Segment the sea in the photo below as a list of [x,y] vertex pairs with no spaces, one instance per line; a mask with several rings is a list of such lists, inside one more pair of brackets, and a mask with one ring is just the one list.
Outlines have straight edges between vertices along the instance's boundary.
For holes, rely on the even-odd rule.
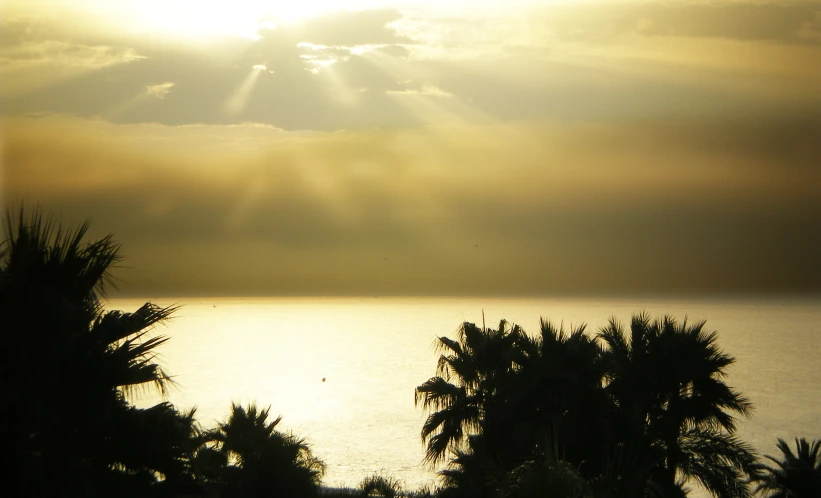
[[[201,426],[208,428],[227,418],[232,402],[270,408],[271,416],[283,416],[279,428],[305,438],[315,454],[327,464],[324,485],[356,487],[364,478],[376,474],[394,477],[409,489],[436,484],[436,470],[423,465],[424,446],[419,435],[425,414],[414,403],[414,388],[435,374],[437,355],[433,345],[438,336],[455,337],[458,326],[465,321],[496,327],[501,319],[518,324],[530,333],[538,333],[540,317],[565,326],[586,324],[588,333],[595,334],[613,316],[627,328],[632,314],[640,312],[706,322],[706,329],[718,333],[718,346],[738,360],[728,369],[727,383],[743,393],[754,405],[753,416],[739,422],[739,436],[763,454],[778,455],[776,439],[821,439],[821,296],[802,297],[708,298],[439,298],[351,297],[329,298],[206,298],[110,299],[106,307],[131,312],[148,300],[162,306],[181,305],[172,318],[152,332],[171,338],[160,347],[157,360],[176,382],[165,397],[149,390],[131,394],[134,404],[145,407],[166,399],[182,409],[194,407]],[[709,496],[694,485],[694,497]]]

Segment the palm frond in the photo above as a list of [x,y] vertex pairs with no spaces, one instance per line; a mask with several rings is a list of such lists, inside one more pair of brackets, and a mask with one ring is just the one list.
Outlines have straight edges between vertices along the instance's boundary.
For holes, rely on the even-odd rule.
[[462,386],[458,386],[448,382],[440,377],[433,377],[415,389],[415,405],[421,404],[423,409],[441,409],[449,406],[466,397],[466,389]]
[[745,476],[755,474],[757,470],[756,455],[751,446],[736,437],[724,432],[692,428],[683,433],[680,443],[680,450],[684,457],[680,469],[684,475],[698,480],[712,494],[719,497],[747,497],[750,493],[747,487]]
[[147,329],[166,320],[174,313],[179,310],[179,306],[160,307],[151,303],[146,303],[133,313],[118,311],[110,311],[97,318],[92,327],[92,333],[102,341],[110,344]]

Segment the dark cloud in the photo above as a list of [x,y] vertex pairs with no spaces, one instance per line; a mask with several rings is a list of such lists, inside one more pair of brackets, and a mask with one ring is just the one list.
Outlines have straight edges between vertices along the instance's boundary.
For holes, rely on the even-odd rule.
[[722,38],[749,41],[769,41],[785,43],[821,43],[821,6],[816,2],[777,3],[773,2],[687,2],[671,3],[653,2],[608,4],[565,5],[552,7],[544,10],[541,20],[550,30],[566,39],[607,40],[619,34],[635,33],[647,36],[666,36]]
[[798,42],[821,43],[821,33],[818,22],[821,11],[821,5],[813,5],[762,3],[714,3],[703,5],[694,4],[686,5],[654,5],[641,15],[636,27],[639,33],[647,35],[666,35],[692,37],[712,37],[742,40],[761,40],[793,43]]

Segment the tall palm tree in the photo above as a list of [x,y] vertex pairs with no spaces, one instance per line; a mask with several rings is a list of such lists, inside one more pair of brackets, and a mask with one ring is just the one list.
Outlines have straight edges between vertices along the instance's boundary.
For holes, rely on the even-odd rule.
[[682,477],[695,479],[716,496],[729,497],[750,496],[743,477],[754,471],[755,458],[750,447],[733,436],[736,426],[736,415],[749,416],[752,409],[750,402],[739,393],[724,383],[727,368],[735,360],[716,346],[716,334],[704,331],[704,322],[690,324],[667,317],[653,321],[646,313],[632,318],[629,339],[619,323],[612,319],[599,335],[607,346],[605,357],[608,364],[608,390],[618,408],[617,429],[626,438],[646,442],[645,452],[657,454],[660,458],[651,472],[651,482],[656,489],[681,488]]
[[314,456],[305,440],[276,429],[282,417],[268,421],[270,408],[259,409],[252,403],[247,408],[232,403],[231,413],[227,421],[218,424],[217,428],[207,434],[211,449],[222,455],[226,463],[221,478],[223,496],[246,498],[278,495],[285,496],[315,496],[318,492],[318,486],[324,473],[324,464]]
[[[189,424],[189,416],[158,408],[153,411],[136,410],[125,402],[125,396],[138,386],[152,386],[164,392],[170,382],[168,375],[154,362],[155,350],[167,339],[149,334],[154,325],[167,319],[175,308],[163,308],[147,303],[134,313],[104,312],[102,298],[111,280],[109,269],[120,260],[120,246],[109,236],[88,243],[84,242],[89,226],[86,222],[75,230],[67,230],[39,213],[27,218],[21,211],[16,221],[9,213],[6,218],[6,239],[0,246],[0,320],[3,324],[2,364],[4,399],[2,408],[18,460],[21,487],[33,493],[87,494],[105,480],[101,476],[124,467],[122,462],[110,458],[112,442],[134,426],[117,424],[144,416],[150,418],[162,412],[184,425]],[[128,471],[143,471],[153,477],[162,469],[142,468]],[[124,445],[116,451],[127,460],[128,446]]]
[[427,443],[425,460],[433,465],[441,461],[449,450],[458,449],[464,445],[469,435],[482,433],[487,436],[494,431],[493,413],[498,412],[493,405],[499,401],[497,395],[506,377],[512,371],[515,341],[522,333],[518,326],[509,324],[502,319],[497,329],[482,327],[466,322],[459,328],[457,340],[441,336],[437,340],[437,348],[441,353],[438,362],[436,375],[415,389],[415,403],[424,409],[431,412],[423,425],[421,436]]
[[795,438],[796,453],[794,453],[788,444],[784,440],[778,439],[778,447],[782,454],[780,459],[767,455],[766,458],[774,462],[774,466],[762,465],[761,474],[755,477],[753,481],[757,483],[756,491],[772,498],[808,498],[821,496],[821,440],[808,441],[804,438]]

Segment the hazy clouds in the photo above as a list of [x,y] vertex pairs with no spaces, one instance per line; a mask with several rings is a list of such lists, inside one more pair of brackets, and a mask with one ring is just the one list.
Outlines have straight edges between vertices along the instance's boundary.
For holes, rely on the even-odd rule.
[[[821,270],[818,262],[821,176],[817,168],[819,123],[683,123],[667,125],[512,125],[487,128],[299,134],[263,127],[168,127],[145,125],[80,124],[74,119],[47,118],[8,122],[4,155],[7,201],[35,200],[75,222],[92,215],[97,233],[114,231],[129,251],[128,269],[119,273],[131,293],[310,293],[377,294],[623,292],[817,289]],[[810,130],[803,137],[790,130]],[[761,136],[774,138],[764,145]]]
[[187,38],[183,33],[149,32],[92,7],[47,11],[40,2],[15,5],[0,19],[0,109],[3,113],[2,202],[39,204],[75,223],[92,216],[96,233],[115,232],[128,251],[127,269],[120,270],[123,290],[135,294],[470,294],[676,292],[821,290],[821,2],[588,2],[548,5],[520,0],[499,11],[487,5],[469,11],[421,1],[357,11],[329,12],[288,24],[261,17],[248,37]]

